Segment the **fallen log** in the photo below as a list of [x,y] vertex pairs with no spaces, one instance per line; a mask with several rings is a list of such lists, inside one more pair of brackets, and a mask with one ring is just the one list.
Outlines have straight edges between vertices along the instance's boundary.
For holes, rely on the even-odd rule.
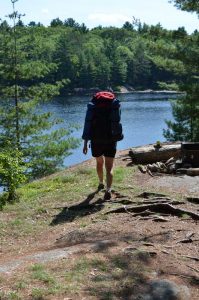
[[134,212],[139,213],[144,211],[147,210],[154,211],[152,212],[164,213],[181,217],[184,214],[188,215],[195,220],[199,220],[199,214],[183,209],[177,208],[167,203],[157,203],[159,204],[154,204],[135,206],[129,206],[127,207],[123,206],[106,212],[105,214],[116,213],[130,212]]
[[137,164],[141,163],[142,164],[146,164],[163,161],[168,161],[171,157],[176,159],[180,157],[181,155],[181,144],[179,143],[177,144],[162,144],[161,148],[157,148],[153,146],[155,145],[150,145],[138,147],[131,148],[129,152],[129,156],[132,158],[132,162]]
[[199,174],[199,168],[190,168],[188,169],[187,170],[187,175],[192,176],[198,176]]
[[177,169],[176,173],[179,174],[185,174],[189,176],[198,176],[199,174],[199,168],[180,168],[178,169]]

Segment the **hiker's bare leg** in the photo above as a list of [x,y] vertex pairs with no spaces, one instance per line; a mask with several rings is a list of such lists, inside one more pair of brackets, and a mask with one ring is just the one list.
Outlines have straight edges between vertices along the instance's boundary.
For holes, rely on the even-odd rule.
[[105,162],[106,174],[106,178],[107,190],[109,190],[111,188],[113,179],[113,168],[114,158],[110,157],[105,157]]
[[101,157],[96,157],[96,169],[100,184],[101,183],[103,183],[103,167],[104,161],[103,156],[99,156]]

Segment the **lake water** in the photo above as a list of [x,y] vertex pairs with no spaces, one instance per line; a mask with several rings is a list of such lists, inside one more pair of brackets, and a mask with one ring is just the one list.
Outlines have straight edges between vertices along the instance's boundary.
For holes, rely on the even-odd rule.
[[[136,94],[122,94],[117,97],[121,100],[123,130],[124,134],[124,139],[118,143],[118,150],[126,149],[135,146],[143,145],[156,142],[157,140],[164,141],[163,132],[163,128],[166,128],[165,119],[169,120],[173,120],[170,101],[167,99],[163,99],[164,95]],[[64,122],[60,125],[68,128],[70,124],[75,124],[79,126],[79,129],[74,131],[73,136],[79,138],[81,138],[87,104],[90,98],[86,96],[68,96],[66,97],[60,97],[55,99],[51,102],[45,104],[42,108],[43,111],[49,111],[53,112],[55,117],[62,118]],[[82,152],[83,142],[81,139],[81,144],[79,148],[72,150],[72,154],[64,159],[64,166],[70,166],[91,158],[90,148],[88,154],[85,156]],[[178,95],[170,95],[169,98],[176,98]],[[0,185],[0,193],[2,192],[2,188]]]
[[[158,99],[158,95],[144,95],[122,94],[117,97],[121,100],[122,114],[122,120],[124,135],[124,139],[118,143],[118,149],[120,150],[132,147],[156,142],[157,140],[164,141],[163,132],[163,128],[166,128],[165,119],[172,120],[172,116],[171,105],[168,99]],[[81,138],[87,104],[90,98],[86,96],[70,96],[63,98],[57,98],[45,105],[44,110],[54,112],[55,116],[64,119],[64,126],[68,127],[71,124],[76,124],[80,126],[79,130],[74,131],[73,135],[78,138]],[[90,149],[86,157],[82,152],[83,142],[82,140],[79,148],[75,149],[71,155],[65,158],[64,165],[69,166],[83,161],[91,157]]]

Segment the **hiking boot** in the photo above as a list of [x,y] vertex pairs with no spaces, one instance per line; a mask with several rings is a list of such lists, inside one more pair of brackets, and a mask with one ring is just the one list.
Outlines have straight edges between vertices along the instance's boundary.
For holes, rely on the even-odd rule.
[[110,200],[111,198],[111,191],[106,191],[104,195],[104,200]]
[[104,189],[104,184],[103,183],[99,183],[98,187],[98,191],[99,191],[103,189]]

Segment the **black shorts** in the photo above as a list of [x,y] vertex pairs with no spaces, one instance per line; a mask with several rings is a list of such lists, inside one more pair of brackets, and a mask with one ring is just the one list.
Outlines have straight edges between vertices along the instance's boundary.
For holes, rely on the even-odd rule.
[[116,149],[117,143],[115,142],[110,143],[106,144],[99,143],[93,142],[91,140],[91,152],[93,157],[97,157],[102,156],[102,155],[106,157],[110,157],[114,158],[116,153]]

